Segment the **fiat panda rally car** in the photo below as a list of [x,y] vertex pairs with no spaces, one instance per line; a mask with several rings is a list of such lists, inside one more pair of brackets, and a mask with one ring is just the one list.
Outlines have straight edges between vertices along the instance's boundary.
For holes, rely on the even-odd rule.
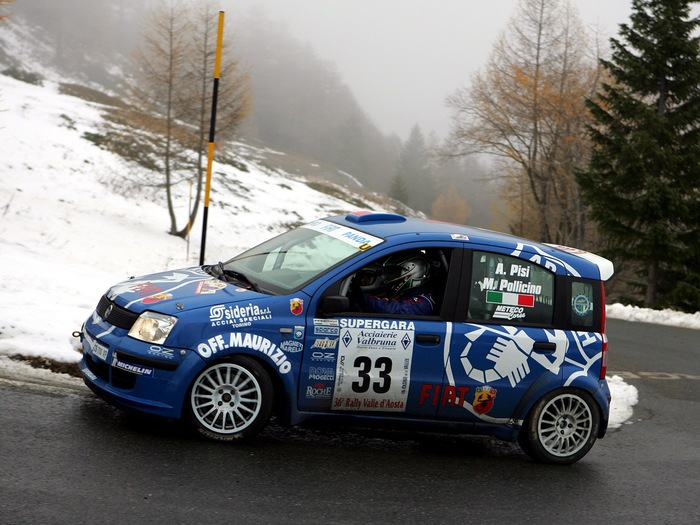
[[[607,347],[603,282],[613,276],[612,262],[581,250],[543,244],[486,230],[375,212],[361,212],[317,220],[276,237],[222,263],[160,273],[123,281],[108,290],[82,328],[83,356],[79,366],[87,385],[99,396],[119,407],[186,421],[204,435],[221,441],[252,437],[263,428],[274,411],[281,424],[292,425],[312,419],[480,434],[517,442],[534,460],[564,464],[579,461],[606,432],[611,394],[605,379]],[[419,254],[427,266],[420,278],[435,304],[431,315],[381,314],[355,309],[359,275],[368,267],[405,253]]]

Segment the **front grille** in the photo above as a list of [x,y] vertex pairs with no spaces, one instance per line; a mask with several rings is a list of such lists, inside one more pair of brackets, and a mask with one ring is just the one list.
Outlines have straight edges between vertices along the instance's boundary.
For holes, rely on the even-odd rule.
[[[92,356],[86,355],[84,361],[87,366],[96,376],[109,383],[116,388],[127,390],[133,389],[136,381],[136,375],[124,370],[119,369],[111,366],[107,363],[97,358],[93,358]],[[110,377],[111,370],[111,379]]]
[[115,367],[111,367],[112,373],[112,385],[113,387],[125,390],[130,390],[134,388],[137,379],[137,375],[121,369]]
[[94,374],[100,378],[105,381],[109,381],[109,365],[103,361],[93,357],[86,354],[85,358],[85,362],[87,366]]
[[97,313],[106,321],[113,325],[126,330],[130,330],[139,315],[117,305],[105,295],[103,295],[96,308]]

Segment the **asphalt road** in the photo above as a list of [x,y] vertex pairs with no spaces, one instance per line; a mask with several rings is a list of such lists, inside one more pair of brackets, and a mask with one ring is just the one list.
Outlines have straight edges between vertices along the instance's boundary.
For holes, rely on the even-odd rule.
[[255,444],[240,446],[210,442],[187,434],[177,425],[127,416],[95,398],[78,380],[46,381],[0,377],[0,524],[159,523],[308,524],[439,523],[700,523],[700,335],[698,331],[611,320],[607,328],[610,342],[609,375],[618,374],[639,390],[639,403],[628,423],[606,435],[581,462],[566,468],[534,464],[515,446],[490,439],[423,434],[295,428],[287,431],[272,424]]

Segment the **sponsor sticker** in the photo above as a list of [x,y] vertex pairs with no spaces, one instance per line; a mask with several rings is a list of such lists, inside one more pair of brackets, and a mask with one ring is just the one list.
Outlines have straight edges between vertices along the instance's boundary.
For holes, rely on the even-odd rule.
[[492,317],[495,319],[508,320],[520,319],[525,318],[526,314],[524,308],[522,307],[499,305],[496,309]]
[[153,304],[164,300],[168,300],[173,297],[171,293],[162,292],[164,293],[159,293],[154,295],[143,298],[142,302],[145,304]]
[[467,402],[466,398],[466,394],[470,392],[470,386],[459,386],[435,384],[422,384],[421,387],[419,401],[419,406],[423,406],[430,405],[436,407],[438,406],[443,407],[462,407]]
[[309,369],[309,379],[317,381],[329,381],[333,382],[335,379],[335,369],[333,368],[321,366],[311,366]]
[[414,326],[412,321],[380,319],[352,319],[341,319],[341,330],[336,369],[332,409],[355,411],[359,410],[405,412],[411,371],[414,337]]
[[330,399],[332,392],[332,387],[322,383],[318,383],[313,385],[307,386],[306,391],[306,399]]
[[316,339],[310,348],[315,349],[321,349],[326,350],[337,349],[338,339],[331,339],[327,337],[323,339]]
[[303,345],[300,341],[294,340],[286,340],[281,342],[279,346],[284,352],[289,353],[297,353],[303,351]]
[[339,225],[323,220],[317,220],[302,226],[305,228],[324,233],[355,247],[359,250],[364,251],[383,242],[384,240],[345,226]]
[[269,357],[281,373],[286,374],[291,370],[292,366],[283,350],[270,340],[262,336],[255,334],[239,332],[232,332],[229,334],[219,334],[208,339],[197,346],[197,351],[204,359],[209,358],[215,355],[219,352],[234,348],[243,348],[253,350],[261,353]]
[[336,356],[335,352],[330,352],[317,350],[311,352],[311,357],[310,355],[312,361],[330,363],[334,363],[336,360]]
[[582,317],[587,315],[591,310],[592,305],[591,301],[587,295],[580,294],[572,299],[572,308],[575,314]]
[[212,279],[198,282],[195,291],[196,294],[212,294],[226,287],[228,285],[223,281]]
[[319,335],[338,336],[340,331],[339,326],[339,321],[336,319],[314,319],[314,335]]
[[474,411],[481,415],[488,413],[493,407],[497,391],[495,388],[488,386],[478,386],[475,391],[475,396],[473,402]]
[[175,358],[174,350],[172,349],[160,347],[160,346],[153,345],[149,348],[148,352],[150,355],[161,358],[171,360]]
[[83,373],[90,379],[93,381],[97,381],[97,376],[86,366],[81,366],[80,368]]
[[243,304],[227,305],[222,304],[213,306],[210,309],[209,315],[211,326],[228,326],[235,328],[250,326],[255,322],[265,320],[270,320],[273,318],[270,307],[266,307],[262,308],[256,304],[248,303],[247,305]]
[[149,281],[147,282],[142,282],[130,287],[130,291],[135,293],[142,297],[144,297],[157,294],[163,292],[162,288],[161,288]]
[[126,371],[134,374],[141,375],[149,377],[153,377],[154,373],[154,369],[133,364],[119,360],[117,356],[115,355],[112,362],[112,366]]
[[294,298],[290,299],[290,312],[294,315],[299,315],[303,313],[303,306],[304,302],[303,299],[299,298]]

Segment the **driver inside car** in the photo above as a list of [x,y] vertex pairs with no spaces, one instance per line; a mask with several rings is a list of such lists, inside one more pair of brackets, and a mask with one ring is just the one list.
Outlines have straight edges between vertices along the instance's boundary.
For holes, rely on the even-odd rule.
[[412,252],[388,257],[382,262],[376,262],[364,268],[358,272],[354,279],[355,297],[355,302],[358,309],[363,312],[393,314],[412,316],[432,315],[435,302],[426,287],[429,279],[429,273],[430,266],[425,256],[420,252]]

